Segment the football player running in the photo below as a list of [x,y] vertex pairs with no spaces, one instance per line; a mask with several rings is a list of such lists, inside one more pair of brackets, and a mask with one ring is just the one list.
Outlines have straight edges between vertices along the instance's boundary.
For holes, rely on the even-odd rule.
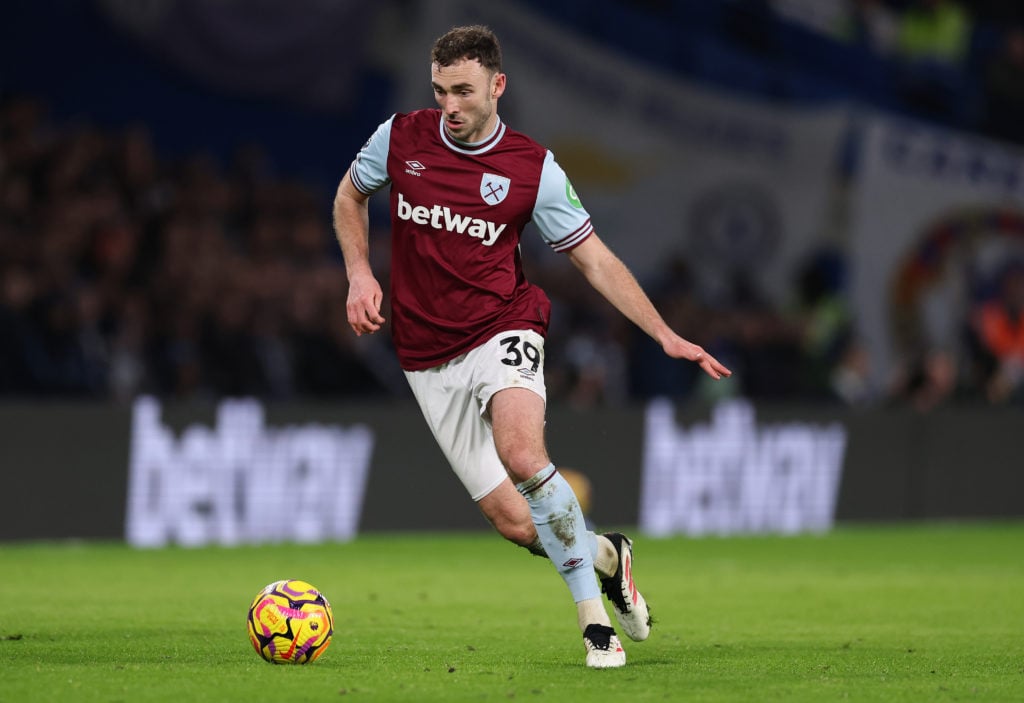
[[622,632],[635,641],[647,639],[651,623],[648,606],[632,578],[632,542],[620,533],[596,534],[588,530],[577,498],[548,455],[545,442],[544,346],[551,305],[545,293],[524,278],[518,247],[523,228],[531,222],[553,251],[565,254],[597,291],[659,344],[667,356],[696,363],[709,376],[718,380],[732,373],[701,347],[681,337],[668,326],[625,265],[598,237],[583,204],[550,151],[503,123],[496,107],[507,86],[498,39],[486,26],[455,27],[436,40],[431,53],[431,84],[438,108],[395,115],[382,123],[356,157],[339,185],[334,204],[334,224],[348,276],[347,320],[357,335],[376,333],[384,325],[382,288],[369,263],[368,197],[390,186],[392,240],[390,305],[391,331],[398,358],[428,425],[451,466],[483,514],[505,538],[551,560],[575,601],[589,667],[623,667],[627,658],[599,594],[605,592]]

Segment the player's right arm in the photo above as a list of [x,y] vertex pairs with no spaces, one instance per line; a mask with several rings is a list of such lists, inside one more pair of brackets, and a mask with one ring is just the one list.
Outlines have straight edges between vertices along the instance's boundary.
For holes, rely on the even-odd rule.
[[333,217],[335,233],[343,254],[349,286],[347,305],[348,322],[357,335],[376,332],[385,321],[381,313],[383,294],[380,284],[372,272],[369,259],[369,233],[368,200],[371,194],[386,186],[390,181],[386,166],[394,115],[379,126],[357,155],[339,185],[334,202]]
[[385,321],[380,312],[383,299],[382,289],[371,268],[369,260],[369,239],[368,196],[357,189],[352,183],[350,173],[346,172],[337,190],[333,208],[333,218],[335,233],[343,254],[349,287],[347,302],[348,322],[357,335],[376,332]]

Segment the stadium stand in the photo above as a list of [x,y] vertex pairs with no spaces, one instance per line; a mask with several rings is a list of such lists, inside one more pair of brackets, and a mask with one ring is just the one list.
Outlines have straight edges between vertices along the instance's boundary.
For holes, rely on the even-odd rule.
[[[128,398],[143,392],[172,397],[255,395],[270,398],[353,395],[394,395],[406,392],[385,337],[357,341],[344,331],[345,280],[324,211],[345,160],[383,114],[392,85],[379,68],[368,66],[357,76],[360,110],[329,114],[274,105],[172,80],[170,90],[180,110],[165,114],[167,70],[105,22],[91,3],[56,0],[5,7],[0,50],[5,72],[0,78],[0,395]],[[965,10],[967,35],[962,56],[927,62],[875,44],[845,26],[829,31],[776,12],[771,3],[716,0],[551,2],[522,0],[535,12],[666,72],[715,87],[788,104],[849,100],[1010,141],[1023,142],[1024,22],[1001,3],[951,3]],[[659,303],[682,328],[708,330],[702,342],[726,359],[745,361],[742,393],[751,397],[796,396],[848,403],[851,398],[830,380],[859,358],[844,342],[851,310],[842,310],[843,260],[835,252],[809,264],[792,285],[805,309],[797,312],[775,310],[738,279],[728,308],[710,310],[694,295],[680,261],[650,284]],[[693,374],[666,364],[613,316],[586,314],[570,289],[551,283],[566,320],[548,366],[552,397],[585,406],[664,394],[680,397],[695,392]],[[887,2],[894,21],[931,3]],[[823,319],[825,337],[807,338],[807,315]],[[43,32],[61,53],[32,50]],[[238,149],[238,125],[245,123],[246,147]],[[853,14],[861,3],[852,0],[841,7]],[[79,58],[69,73],[65,56]]]

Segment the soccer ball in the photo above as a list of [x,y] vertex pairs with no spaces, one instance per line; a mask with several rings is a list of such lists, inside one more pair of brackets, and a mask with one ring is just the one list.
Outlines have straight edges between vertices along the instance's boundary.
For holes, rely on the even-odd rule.
[[276,664],[304,664],[316,660],[329,645],[333,632],[333,614],[329,603],[322,593],[304,580],[281,580],[268,585],[259,592],[250,605],[247,617],[247,624],[250,641],[257,653],[267,661]]

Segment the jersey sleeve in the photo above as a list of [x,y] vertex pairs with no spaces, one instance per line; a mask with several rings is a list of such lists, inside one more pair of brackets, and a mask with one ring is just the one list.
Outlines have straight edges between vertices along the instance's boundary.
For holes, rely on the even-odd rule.
[[594,230],[589,214],[584,208],[564,171],[555,160],[551,151],[547,151],[541,174],[537,197],[532,216],[532,220],[539,230],[543,238],[556,253],[568,251],[583,242]]
[[366,195],[371,195],[389,184],[391,180],[387,172],[387,164],[392,124],[395,116],[393,116],[380,125],[358,153],[351,165],[349,171],[351,180],[356,189]]

